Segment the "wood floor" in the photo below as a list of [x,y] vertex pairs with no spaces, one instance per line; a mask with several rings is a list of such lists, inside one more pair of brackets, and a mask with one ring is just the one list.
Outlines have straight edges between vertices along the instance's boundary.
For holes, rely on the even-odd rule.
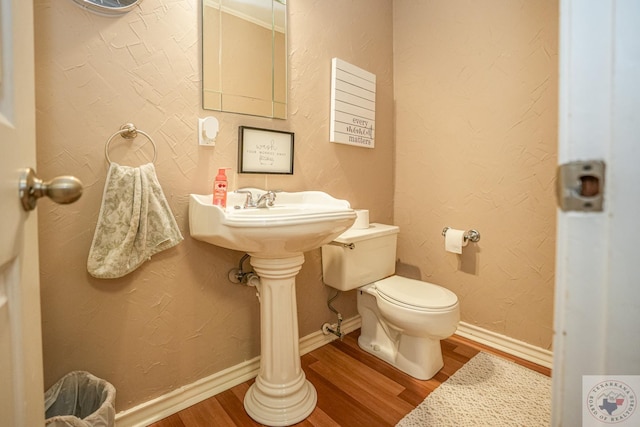
[[[442,342],[445,366],[433,379],[424,381],[412,378],[359,348],[356,341],[361,331],[357,330],[345,336],[343,340],[333,342],[302,356],[302,365],[307,378],[316,388],[318,395],[317,406],[310,416],[295,426],[324,426],[373,427],[394,426],[400,419],[425,399],[427,395],[448,378],[481,350],[500,356],[549,376],[551,370],[489,348],[457,336],[452,337]],[[243,406],[244,395],[253,381],[251,380],[219,394],[151,425],[151,427],[207,427],[260,426],[245,413]]]

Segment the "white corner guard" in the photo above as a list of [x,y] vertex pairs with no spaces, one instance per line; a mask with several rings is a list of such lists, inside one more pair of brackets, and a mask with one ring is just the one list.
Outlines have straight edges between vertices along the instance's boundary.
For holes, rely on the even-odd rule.
[[[241,363],[190,384],[186,385],[166,394],[124,411],[117,413],[115,421],[118,427],[143,427],[165,418],[186,408],[231,388],[257,376],[260,365],[260,355],[250,360]],[[335,335],[325,335],[319,330],[300,339],[299,344],[299,349],[301,356],[337,339]],[[357,315],[342,322],[342,332],[348,333],[358,329],[361,324],[361,317]]]
[[505,352],[512,355],[548,368],[552,368],[553,360],[553,355],[552,351],[547,350],[485,329],[461,321],[455,334],[468,339]]

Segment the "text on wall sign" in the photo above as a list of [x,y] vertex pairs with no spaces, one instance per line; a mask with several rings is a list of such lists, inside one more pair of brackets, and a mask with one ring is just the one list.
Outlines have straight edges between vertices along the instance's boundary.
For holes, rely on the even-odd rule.
[[337,58],[332,58],[331,102],[330,142],[340,143],[370,148],[374,148],[375,122],[375,108],[376,76],[371,73]]

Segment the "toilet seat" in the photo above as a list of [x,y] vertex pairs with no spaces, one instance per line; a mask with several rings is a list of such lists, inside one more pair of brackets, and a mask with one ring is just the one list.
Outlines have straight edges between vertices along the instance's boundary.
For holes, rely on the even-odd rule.
[[374,283],[379,296],[393,304],[414,310],[427,312],[442,311],[449,311],[459,303],[456,294],[449,290],[440,286],[430,283],[394,275]]

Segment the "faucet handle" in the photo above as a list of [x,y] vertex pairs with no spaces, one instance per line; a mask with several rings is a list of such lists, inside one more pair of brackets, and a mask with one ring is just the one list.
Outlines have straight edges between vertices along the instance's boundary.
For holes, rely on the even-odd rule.
[[256,204],[253,200],[253,195],[251,191],[249,190],[240,189],[235,191],[237,193],[242,194],[246,194],[247,196],[245,200],[244,207],[245,208],[251,207],[255,207],[257,205]]
[[270,190],[266,193],[269,195],[267,204],[271,207],[272,206],[274,206],[276,198],[277,193],[279,193],[283,192],[283,190],[277,189],[275,190]]
[[267,206],[271,207],[274,206],[276,197],[276,191],[270,191],[266,193],[267,199]]
[[259,208],[271,207],[274,206],[275,201],[276,197],[276,191],[272,190],[267,190],[266,192],[259,196],[258,200],[255,202],[255,206]]

